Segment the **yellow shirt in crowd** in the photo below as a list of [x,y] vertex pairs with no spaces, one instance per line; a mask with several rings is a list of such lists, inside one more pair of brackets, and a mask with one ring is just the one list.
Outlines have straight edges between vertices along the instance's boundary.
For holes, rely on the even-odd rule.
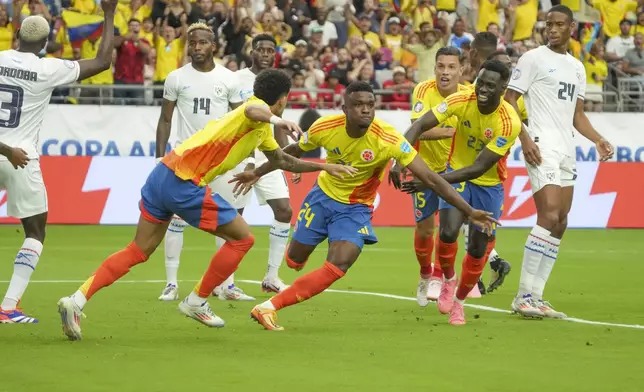
[[591,5],[599,11],[603,20],[603,32],[608,37],[614,37],[620,35],[620,29],[619,25],[621,20],[625,17],[628,12],[636,11],[637,6],[637,2],[630,0],[618,0],[614,1],[606,0],[591,0]]
[[0,51],[8,50],[12,49],[12,45],[14,33],[13,25],[9,22],[5,27],[0,27]]
[[528,0],[517,6],[515,11],[516,17],[515,29],[513,35],[513,41],[523,41],[531,38],[534,26],[537,20],[538,8],[538,0]]
[[499,4],[499,0],[480,0],[479,4],[477,30],[480,32],[486,32],[488,24],[493,22],[499,25],[499,13],[497,12],[497,8]]
[[[80,83],[87,84],[93,84],[97,85],[104,84],[114,84],[113,72],[111,66],[110,68],[96,75],[86,79]],[[96,57],[99,47],[101,41],[101,37],[93,43],[88,40],[84,40],[82,44],[80,49],[80,53],[81,59],[91,59]]]
[[165,80],[170,72],[178,68],[183,54],[183,47],[181,39],[179,38],[173,40],[169,43],[162,37],[157,37],[156,46],[156,63],[155,72],[153,80],[156,82],[160,82]]

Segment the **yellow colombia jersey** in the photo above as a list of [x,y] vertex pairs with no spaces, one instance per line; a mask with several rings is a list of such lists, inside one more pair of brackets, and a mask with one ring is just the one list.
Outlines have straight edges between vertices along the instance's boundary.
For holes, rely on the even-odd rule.
[[475,91],[467,90],[450,95],[439,105],[431,109],[438,121],[442,122],[454,115],[459,119],[449,155],[449,165],[451,169],[456,170],[472,165],[481,151],[485,148],[504,157],[480,177],[469,182],[483,186],[494,186],[504,181],[507,176],[506,160],[510,150],[521,130],[521,122],[513,107],[503,99],[496,111],[487,115],[481,114],[478,109]]
[[251,104],[268,105],[263,101],[252,96],[249,101],[215,121],[210,121],[205,128],[183,142],[163,158],[162,162],[174,172],[176,176],[184,180],[191,180],[199,186],[206,186],[216,177],[234,168],[246,158],[257,148],[263,151],[272,151],[280,148],[274,138],[270,124],[250,120],[245,114],[246,107]]
[[319,176],[317,182],[322,191],[331,198],[341,203],[348,204],[363,204],[371,206],[375,199],[377,190],[384,176],[386,167],[392,158],[406,166],[416,157],[417,153],[400,133],[389,124],[379,119],[375,118],[365,135],[360,138],[353,138],[348,135],[346,129],[346,116],[342,114],[322,117],[315,122],[299,141],[299,147],[304,151],[309,151],[319,147],[326,149],[328,163],[351,165],[359,170],[353,177],[346,177],[342,179],[335,178],[323,171]]
[[[517,104],[519,111],[521,121],[524,122],[528,120],[528,116],[527,112],[523,95],[521,95],[517,100]],[[474,84],[473,84],[466,86],[469,87],[473,92],[474,90],[476,81],[475,79]]]
[[[435,79],[431,79],[418,84],[413,91],[411,120],[415,120],[419,118],[433,107],[439,105],[445,98],[440,93],[437,87]],[[425,141],[418,141],[415,147],[423,160],[432,171],[439,172],[445,171],[451,144],[451,139],[441,139],[443,140]],[[439,125],[439,127],[448,128],[456,128],[457,122],[457,118],[453,117]],[[462,91],[469,88],[459,84],[458,91]]]

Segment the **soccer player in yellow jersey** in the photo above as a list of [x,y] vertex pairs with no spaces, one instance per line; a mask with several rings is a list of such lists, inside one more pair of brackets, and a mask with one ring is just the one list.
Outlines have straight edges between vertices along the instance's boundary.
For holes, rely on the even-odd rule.
[[[439,202],[438,195],[430,190],[422,190],[412,195],[416,226],[414,234],[414,248],[420,267],[420,278],[417,290],[417,301],[420,306],[427,306],[429,300],[436,300],[439,294],[443,275],[438,263],[432,271],[432,257],[434,245],[435,214],[438,210]],[[444,47],[439,49],[436,55],[435,79],[425,81],[416,86],[412,95],[412,106],[411,119],[412,123],[434,107],[438,105],[448,96],[455,93],[469,88],[458,83],[463,72],[462,57],[459,49],[452,47]],[[433,172],[440,173],[445,171],[451,143],[451,138],[432,140],[419,140],[414,147],[422,159]],[[455,128],[457,123],[456,118],[450,118],[438,127],[445,128]]]
[[[502,183],[507,176],[506,161],[510,149],[521,130],[521,123],[513,107],[502,99],[511,72],[502,62],[491,60],[484,63],[479,73],[475,89],[454,94],[424,115],[407,130],[405,137],[413,144],[426,130],[431,130],[450,117],[457,116],[458,122],[449,156],[447,173],[443,175],[444,179],[453,184],[455,188],[473,207],[491,211],[496,219],[500,218],[504,195]],[[494,246],[494,232],[489,233],[472,221],[469,244],[463,264],[460,282],[456,279],[454,265],[458,246],[457,241],[461,225],[464,220],[462,213],[449,205],[449,201],[440,200],[440,231],[437,256],[440,262],[445,278],[438,301],[439,311],[444,314],[450,313],[449,322],[454,325],[465,324],[463,302],[480,277],[487,259],[487,251]],[[392,179],[395,186],[400,187],[400,178],[393,174]]]
[[[484,227],[491,227],[493,220],[488,212],[473,209],[438,175],[429,169],[410,144],[391,125],[375,118],[375,97],[371,85],[363,82],[353,82],[346,88],[345,95],[344,114],[324,117],[315,122],[297,143],[287,146],[284,151],[290,155],[300,156],[305,152],[321,147],[328,151],[327,162],[339,163],[354,167],[359,171],[352,177],[339,180],[324,174],[320,175],[316,184],[304,200],[293,236],[286,255],[287,266],[300,271],[318,244],[328,238],[329,248],[326,261],[322,267],[299,278],[287,289],[252,309],[251,316],[268,330],[283,330],[277,323],[276,311],[308,299],[322,292],[343,276],[357,259],[364,245],[377,243],[377,239],[371,225],[373,203],[389,162],[393,158],[405,166],[422,182],[456,207],[462,216],[466,216]],[[274,163],[268,163],[252,171],[237,174],[237,180],[247,186],[276,167]]]
[[305,162],[283,153],[273,136],[270,125],[274,124],[276,132],[302,132],[296,124],[280,119],[277,115],[283,112],[291,85],[289,76],[277,70],[267,70],[257,76],[254,86],[255,97],[220,119],[212,122],[170,152],[152,171],[141,191],[142,198],[140,204],[141,215],[134,240],[125,248],[107,258],[90,278],[72,296],[61,299],[58,304],[64,332],[70,340],[81,340],[80,318],[86,302],[100,289],[110,285],[129,272],[130,268],[148,260],[163,238],[174,213],[196,228],[225,239],[226,243],[213,257],[205,274],[187,298],[179,304],[179,310],[186,315],[210,327],[224,327],[224,321],[213,313],[207,302],[212,290],[236,270],[242,259],[255,242],[247,224],[233,207],[207,185],[217,176],[235,167],[256,148],[264,151],[268,159],[277,167],[294,172],[328,171],[330,175],[340,177],[344,174],[351,174],[357,170],[348,166]]

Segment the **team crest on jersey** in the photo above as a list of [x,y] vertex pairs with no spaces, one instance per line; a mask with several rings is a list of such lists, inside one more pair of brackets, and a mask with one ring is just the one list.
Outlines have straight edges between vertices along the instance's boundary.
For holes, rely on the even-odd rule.
[[491,128],[486,128],[484,132],[484,136],[488,139],[491,139],[493,135],[493,132]]
[[361,159],[366,162],[370,162],[374,160],[375,156],[374,152],[370,149],[366,149],[361,152]]
[[417,113],[421,112],[423,110],[424,106],[422,102],[417,102],[414,106],[414,111]]
[[418,210],[420,209],[416,209],[415,208],[414,213],[416,217],[417,218],[421,218],[422,216],[422,211]]
[[406,141],[405,141],[401,144],[400,148],[403,153],[407,153],[411,152],[411,145]]
[[503,148],[507,143],[507,139],[502,137],[499,137],[496,142],[497,147],[499,148]]
[[516,80],[520,78],[521,76],[521,71],[517,68],[516,67],[513,71],[512,78],[514,80]]
[[437,108],[438,113],[442,114],[446,113],[447,109],[447,104],[446,102],[442,102]]
[[63,62],[66,67],[70,69],[74,69],[75,65],[73,61],[68,60],[64,60]]
[[221,86],[215,86],[214,89],[215,95],[218,97],[222,97],[225,95],[225,91],[223,87]]
[[578,73],[577,71],[576,76],[579,82],[582,82],[583,80],[582,75],[579,71]]

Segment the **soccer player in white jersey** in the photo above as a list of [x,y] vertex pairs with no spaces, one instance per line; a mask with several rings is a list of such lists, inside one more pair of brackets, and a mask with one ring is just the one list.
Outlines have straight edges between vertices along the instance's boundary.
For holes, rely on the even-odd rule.
[[[271,225],[269,236],[268,269],[262,283],[262,291],[279,293],[287,287],[278,276],[278,272],[282,263],[288,241],[292,211],[290,204],[289,189],[283,171],[277,170],[261,178],[253,187],[260,205],[268,204],[273,211],[274,219]],[[276,41],[270,34],[259,34],[252,40],[252,66],[235,72],[240,93],[240,99],[245,101],[253,95],[253,85],[257,74],[263,70],[272,67],[275,61]],[[268,160],[261,152],[256,151],[255,156],[233,170],[216,179],[213,188],[217,190],[224,199],[228,200],[234,197],[232,192],[233,186],[227,182],[233,179],[234,174],[247,170],[253,170],[255,166],[255,160],[259,166]],[[234,274],[220,286],[214,290],[221,298],[227,299],[226,290],[230,287],[234,287]],[[244,208],[249,201],[250,194],[237,196],[234,206]],[[285,135],[275,134],[278,143],[283,149],[289,142]]]
[[[215,35],[205,23],[196,23],[189,26],[187,33],[188,54],[192,62],[168,74],[164,86],[164,97],[157,127],[156,146],[156,160],[162,159],[166,152],[166,147],[170,136],[172,119],[175,107],[179,116],[177,123],[177,141],[182,142],[206,126],[207,122],[220,118],[229,111],[229,107],[235,108],[242,104],[234,73],[223,66],[215,64],[213,59],[216,48]],[[178,299],[178,271],[183,243],[183,233],[188,224],[182,219],[174,215],[165,236],[165,261],[167,284],[159,298],[160,300],[171,301]],[[231,287],[227,293],[227,299],[254,300],[239,288]],[[240,206],[231,196],[227,201],[239,210]],[[224,245],[224,240],[216,236],[218,248]]]
[[31,276],[37,265],[43,249],[48,209],[46,191],[40,167],[37,146],[42,121],[54,88],[93,76],[109,68],[111,64],[114,31],[113,22],[117,0],[101,0],[104,13],[104,29],[96,58],[90,60],[72,61],[50,58],[39,58],[38,54],[46,47],[50,30],[48,22],[42,16],[29,16],[24,20],[18,33],[19,49],[0,52],[0,101],[2,105],[0,113],[0,189],[6,189],[8,197],[8,215],[20,219],[25,233],[25,239],[14,261],[14,271],[6,293],[0,305],[0,323],[37,323],[38,319],[25,315],[17,306],[25,291]]
[[512,77],[505,98],[516,108],[517,99],[523,94],[530,121],[528,130],[523,129],[520,138],[537,211],[537,222],[528,237],[525,247],[518,294],[512,304],[512,310],[524,316],[537,317],[565,318],[565,314],[557,311],[543,297],[544,288],[556,261],[561,241],[567,226],[567,217],[572,205],[574,184],[577,176],[575,157],[575,130],[595,144],[602,161],[612,158],[614,148],[594,129],[584,112],[584,98],[586,83],[586,74],[581,62],[567,53],[571,30],[576,27],[571,10],[567,7],[559,5],[551,8],[546,16],[546,30],[549,43],[526,53],[520,58]]

